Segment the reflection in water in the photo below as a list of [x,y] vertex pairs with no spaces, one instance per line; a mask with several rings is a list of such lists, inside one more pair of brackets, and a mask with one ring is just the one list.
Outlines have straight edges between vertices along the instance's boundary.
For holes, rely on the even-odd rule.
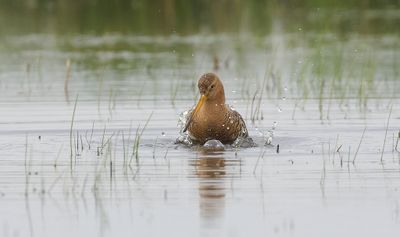
[[[224,217],[226,190],[226,182],[227,168],[229,167],[230,161],[225,159],[222,152],[218,152],[202,151],[197,159],[191,161],[191,165],[195,166],[195,171],[196,175],[199,179],[199,200],[200,216],[203,222],[207,227],[218,226],[218,220],[222,220]],[[239,163],[234,161],[232,159],[232,163]]]

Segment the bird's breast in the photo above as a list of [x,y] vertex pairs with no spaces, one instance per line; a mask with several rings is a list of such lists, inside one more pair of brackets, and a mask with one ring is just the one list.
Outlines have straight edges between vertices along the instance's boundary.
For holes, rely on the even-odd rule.
[[234,140],[237,138],[238,134],[234,121],[234,119],[226,108],[226,106],[215,106],[215,104],[212,108],[208,107],[203,108],[197,113],[193,119],[192,125],[189,129],[189,132],[192,138],[199,141],[204,142],[210,139],[216,139],[222,141],[229,142]]

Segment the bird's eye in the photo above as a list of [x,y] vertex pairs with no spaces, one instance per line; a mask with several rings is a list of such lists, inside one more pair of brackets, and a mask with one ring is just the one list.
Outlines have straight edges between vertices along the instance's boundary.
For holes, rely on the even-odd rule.
[[211,85],[211,89],[215,88],[214,87],[214,85]]

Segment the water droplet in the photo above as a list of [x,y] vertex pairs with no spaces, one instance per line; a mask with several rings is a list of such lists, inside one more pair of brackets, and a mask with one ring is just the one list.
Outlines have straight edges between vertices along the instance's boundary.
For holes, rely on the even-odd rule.
[[282,110],[278,105],[277,108],[278,112],[282,112]]
[[283,95],[282,100],[286,100],[286,97],[284,96]]
[[274,122],[272,128],[274,131],[278,123],[275,121]]
[[302,31],[302,28],[300,27],[297,29],[300,31]]
[[284,91],[287,91],[289,89],[286,87],[284,87]]
[[165,136],[165,132],[162,132],[161,135],[164,136]]

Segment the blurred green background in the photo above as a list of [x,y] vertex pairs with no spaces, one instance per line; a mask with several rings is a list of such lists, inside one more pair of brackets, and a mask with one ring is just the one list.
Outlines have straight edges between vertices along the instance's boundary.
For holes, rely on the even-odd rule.
[[[223,32],[232,33],[250,32],[259,35],[269,34],[273,25],[278,23],[284,32],[297,31],[300,26],[305,29],[312,29],[313,31],[334,32],[344,35],[349,32],[365,34],[386,33],[399,33],[400,19],[399,9],[400,5],[400,0],[348,0],[344,1],[332,0],[273,0],[269,1],[255,0],[155,0],[148,1],[144,0],[82,0],[78,1],[62,0],[0,0],[0,34],[38,33],[73,34],[91,33],[89,34],[124,33],[143,35],[168,35],[173,34],[186,35],[190,34]],[[386,14],[381,14],[383,10]]]
[[[226,87],[232,91],[242,88],[240,97],[249,100],[263,84],[269,97],[281,98],[287,88],[291,98],[319,98],[319,110],[324,111],[322,98],[359,98],[359,103],[365,109],[369,98],[398,97],[400,66],[400,0],[273,0],[269,1],[255,0],[147,0],[83,0],[79,1],[61,0],[0,0],[0,91],[3,87],[3,98],[20,98],[20,94],[53,95],[52,100],[57,97],[64,86],[67,71],[71,78],[69,82],[70,94],[77,92],[91,100],[110,94],[131,99],[134,94],[139,100],[147,96],[153,100],[170,98],[174,106],[176,99],[193,99],[197,95],[195,82],[200,74],[209,71],[216,71],[226,82]],[[11,85],[22,90],[9,90]],[[31,85],[38,86],[40,89],[31,89]]]

